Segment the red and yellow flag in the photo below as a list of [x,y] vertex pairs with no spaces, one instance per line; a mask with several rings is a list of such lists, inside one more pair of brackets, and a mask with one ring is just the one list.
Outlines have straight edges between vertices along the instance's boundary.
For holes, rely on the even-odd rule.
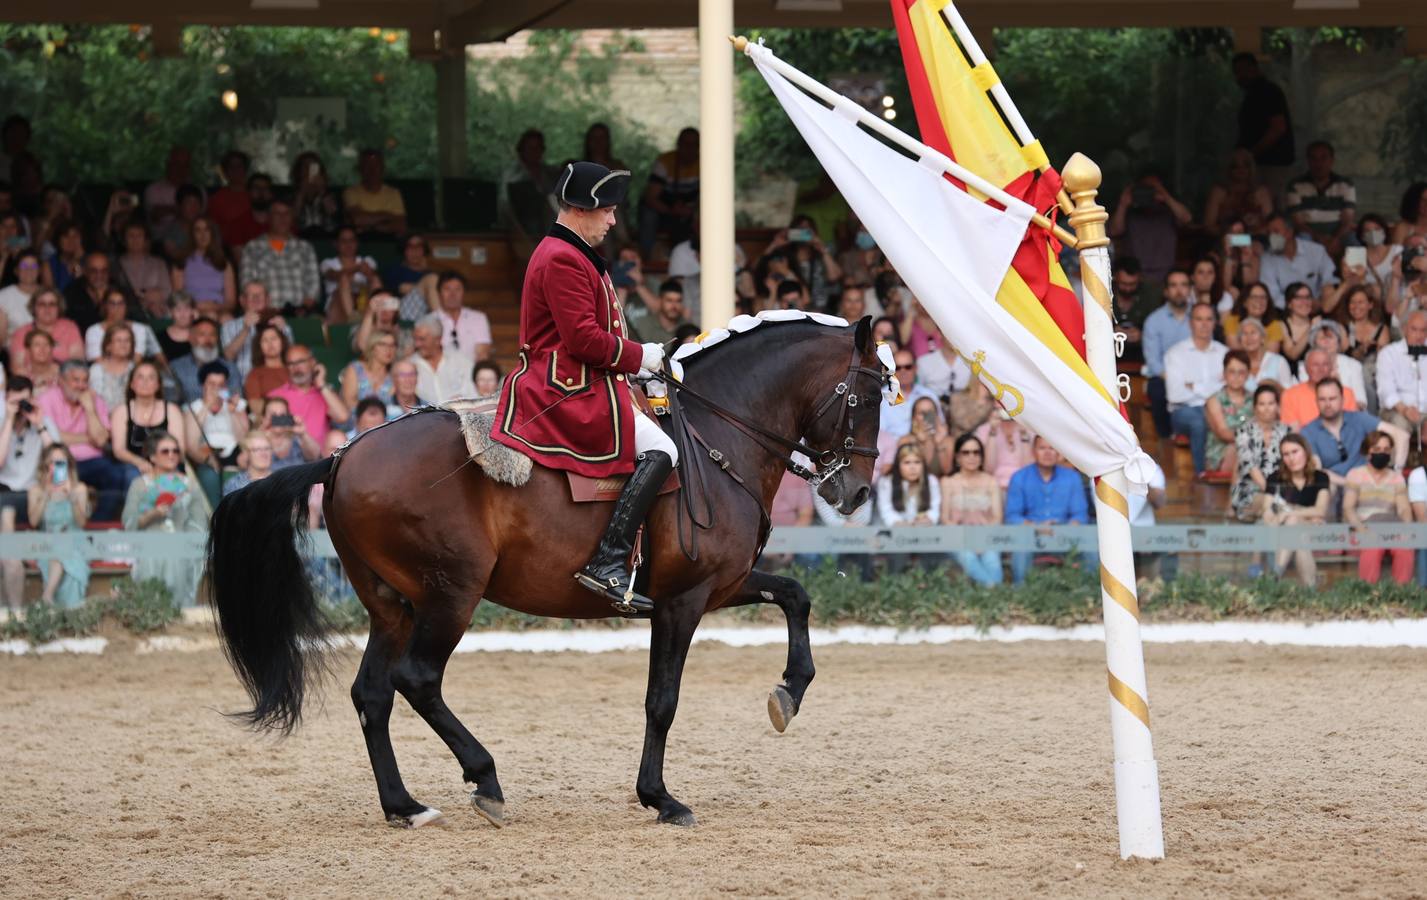
[[[988,63],[972,66],[941,13],[950,0],[890,0],[922,141],[1042,212],[1054,217],[1062,179],[1049,163],[1039,141],[1023,147],[1003,119],[988,92],[998,79]],[[1047,230],[1030,227],[997,294],[997,300],[1010,311],[1025,313],[1029,303],[1038,303],[1081,359],[1085,354],[1083,309],[1056,257],[1062,246]],[[1047,335],[1049,345],[1061,343]]]

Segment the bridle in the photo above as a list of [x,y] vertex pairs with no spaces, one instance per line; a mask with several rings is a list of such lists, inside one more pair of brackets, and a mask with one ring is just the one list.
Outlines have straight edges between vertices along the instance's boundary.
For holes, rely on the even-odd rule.
[[[841,446],[819,450],[803,442],[783,437],[723,407],[662,370],[654,375],[673,391],[691,397],[746,434],[771,455],[780,460],[788,471],[808,482],[815,489],[852,464],[853,456],[878,457],[877,447],[856,446],[853,435],[856,427],[855,417],[859,407],[870,407],[875,415],[879,415],[879,394],[859,395],[855,389],[858,377],[864,375],[874,378],[879,386],[887,384],[891,376],[884,372],[861,365],[861,354],[855,344],[848,369],[831,394],[819,404],[813,415],[813,422],[822,419],[832,408],[837,408],[837,419],[833,429],[834,442],[841,438]],[[719,450],[709,449],[709,457],[727,472],[731,464]],[[793,453],[804,455],[816,467],[811,469],[795,461]]]

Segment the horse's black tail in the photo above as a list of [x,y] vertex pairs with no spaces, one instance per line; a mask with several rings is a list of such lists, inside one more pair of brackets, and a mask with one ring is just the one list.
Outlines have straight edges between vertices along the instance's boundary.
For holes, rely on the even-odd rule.
[[320,668],[325,622],[307,575],[296,543],[305,538],[309,489],[327,478],[335,459],[328,457],[316,462],[281,469],[222,499],[213,515],[207,545],[207,567],[220,644],[255,706],[249,711],[233,714],[255,728],[289,732],[299,723],[307,679]]

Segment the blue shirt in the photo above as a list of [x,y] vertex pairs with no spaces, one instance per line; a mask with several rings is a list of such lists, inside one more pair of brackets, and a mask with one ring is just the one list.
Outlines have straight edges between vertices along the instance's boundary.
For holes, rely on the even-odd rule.
[[1169,348],[1191,337],[1188,306],[1184,309],[1182,318],[1176,318],[1167,302],[1151,313],[1146,319],[1142,331],[1142,347],[1144,359],[1144,374],[1148,377],[1164,377],[1164,358]]
[[1303,426],[1300,433],[1308,442],[1319,460],[1321,468],[1343,476],[1351,469],[1365,464],[1366,460],[1362,452],[1362,443],[1368,434],[1379,427],[1379,419],[1367,413],[1358,411],[1344,411],[1342,415],[1342,423],[1338,437],[1334,437],[1322,423],[1321,419],[1315,419]]
[[[183,394],[179,401],[186,403],[201,397],[201,386],[198,381],[198,370],[202,367],[190,353],[189,354],[171,362],[170,369]],[[220,354],[217,360],[227,371],[229,390],[240,395],[243,390],[243,379],[239,376],[238,368]]]
[[1033,464],[1014,472],[1009,485],[1005,505],[1004,520],[1006,524],[1055,521],[1061,523],[1085,524],[1088,520],[1088,506],[1080,475],[1073,469],[1057,465],[1049,482],[1043,479],[1037,466]]

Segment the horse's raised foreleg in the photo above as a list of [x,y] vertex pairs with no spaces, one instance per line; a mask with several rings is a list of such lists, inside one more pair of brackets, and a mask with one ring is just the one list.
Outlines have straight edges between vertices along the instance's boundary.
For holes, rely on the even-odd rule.
[[[474,810],[498,827],[504,827],[504,801],[492,756],[445,705],[441,690],[444,670],[471,617],[475,604],[444,596],[428,598],[418,611],[406,651],[393,669],[392,682],[412,707],[447,745],[461,765],[465,782],[474,786],[471,797]],[[473,596],[480,597],[479,588]]]
[[683,669],[692,637],[705,608],[707,593],[699,590],[656,603],[652,619],[649,677],[646,698],[646,731],[636,793],[644,807],[657,809],[659,822],[687,826],[696,824],[692,811],[670,795],[664,784],[663,767],[667,736],[676,712]]
[[768,713],[774,729],[781,734],[799,710],[806,690],[815,675],[809,636],[810,596],[796,579],[753,570],[734,596],[723,604],[723,608],[764,603],[773,603],[783,609],[788,625],[788,656],[782,684],[771,690],[768,700]]

